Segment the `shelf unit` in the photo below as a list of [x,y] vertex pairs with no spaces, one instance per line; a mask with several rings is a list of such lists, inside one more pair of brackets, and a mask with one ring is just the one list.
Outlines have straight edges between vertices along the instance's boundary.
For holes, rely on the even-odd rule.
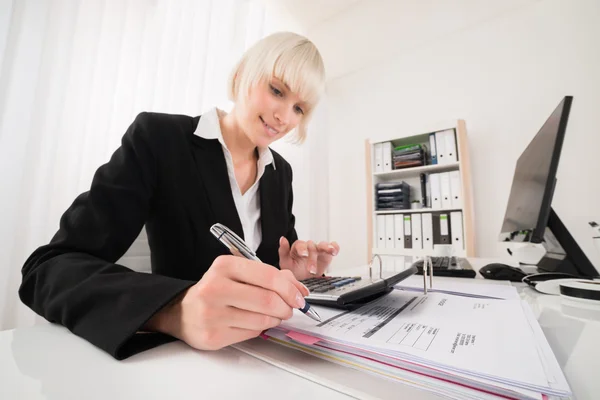
[[[475,257],[475,242],[470,162],[465,121],[459,119],[419,130],[406,135],[392,137],[375,141],[367,139],[365,143],[367,210],[367,239],[368,253],[367,263],[371,260],[374,254],[385,256],[393,256],[404,255],[413,256],[436,255],[449,255]],[[433,250],[398,248],[378,248],[375,241],[376,219],[377,215],[429,213],[449,213],[454,211],[462,211],[462,221],[464,249],[451,247],[451,245],[436,245]],[[405,181],[411,186],[411,200],[420,199],[421,193],[419,177],[423,173],[428,174],[441,173],[459,170],[461,185],[462,206],[449,208],[428,208],[397,210],[376,210],[375,205],[375,185],[382,182]],[[375,153],[374,146],[379,143],[392,142],[392,147],[416,143],[425,144],[429,150],[429,135],[433,133],[453,129],[455,133],[457,157],[459,161],[446,164],[437,164],[406,168],[382,172],[375,172],[374,165]]]
[[402,169],[383,172],[377,172],[373,173],[373,176],[378,178],[382,181],[388,181],[393,180],[400,179],[404,177],[418,175],[421,173],[428,173],[445,172],[458,169],[460,168],[460,163],[456,163],[437,165],[429,165],[417,167],[407,168]]
[[431,212],[435,213],[444,212],[461,211],[464,209],[461,207],[454,208],[423,208],[417,209],[395,210],[380,210],[374,211],[374,215],[397,214],[401,214],[420,213]]

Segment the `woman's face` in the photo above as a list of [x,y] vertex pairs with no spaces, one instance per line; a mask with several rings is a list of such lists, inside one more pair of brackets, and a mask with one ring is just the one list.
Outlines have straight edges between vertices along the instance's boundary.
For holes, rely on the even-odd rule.
[[280,80],[274,77],[269,81],[262,81],[251,88],[245,106],[239,109],[238,122],[250,140],[258,147],[266,147],[275,141],[283,137],[301,122],[306,110],[306,104]]

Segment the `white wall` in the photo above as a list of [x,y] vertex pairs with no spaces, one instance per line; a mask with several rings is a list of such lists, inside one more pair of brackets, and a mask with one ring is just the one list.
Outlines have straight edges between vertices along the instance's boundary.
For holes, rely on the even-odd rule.
[[399,2],[391,1],[363,1],[307,32],[323,52],[330,79],[328,87],[330,128],[329,139],[330,235],[341,243],[342,249],[336,263],[350,266],[365,263],[367,251],[364,141],[409,133],[432,121],[462,118],[466,120],[472,164],[475,207],[476,249],[479,256],[493,256],[506,254],[497,241],[506,205],[516,159],[564,95],[574,95],[574,100],[558,174],[558,184],[552,205],[595,265],[600,267],[600,256],[593,247],[587,222],[600,216],[600,159],[598,155],[600,143],[600,26],[597,22],[600,11],[600,2],[593,0],[565,1],[561,0],[486,2],[472,0],[422,2],[418,0]]

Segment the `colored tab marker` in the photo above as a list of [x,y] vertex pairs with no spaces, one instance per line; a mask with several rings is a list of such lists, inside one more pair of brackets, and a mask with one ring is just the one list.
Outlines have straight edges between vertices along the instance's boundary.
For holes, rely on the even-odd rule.
[[313,345],[321,340],[321,339],[316,337],[293,331],[289,331],[286,336],[296,341],[306,345]]

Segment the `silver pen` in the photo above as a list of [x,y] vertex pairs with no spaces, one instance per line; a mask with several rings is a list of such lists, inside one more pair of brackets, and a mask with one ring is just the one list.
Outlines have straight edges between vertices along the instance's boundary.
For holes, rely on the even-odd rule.
[[[252,260],[262,262],[243,240],[231,230],[222,224],[217,223],[210,227],[210,232],[226,247],[228,248],[233,255],[246,258]],[[309,303],[305,301],[304,307],[299,309],[303,313],[316,321],[321,322],[321,319],[319,315],[314,309],[310,307]]]

